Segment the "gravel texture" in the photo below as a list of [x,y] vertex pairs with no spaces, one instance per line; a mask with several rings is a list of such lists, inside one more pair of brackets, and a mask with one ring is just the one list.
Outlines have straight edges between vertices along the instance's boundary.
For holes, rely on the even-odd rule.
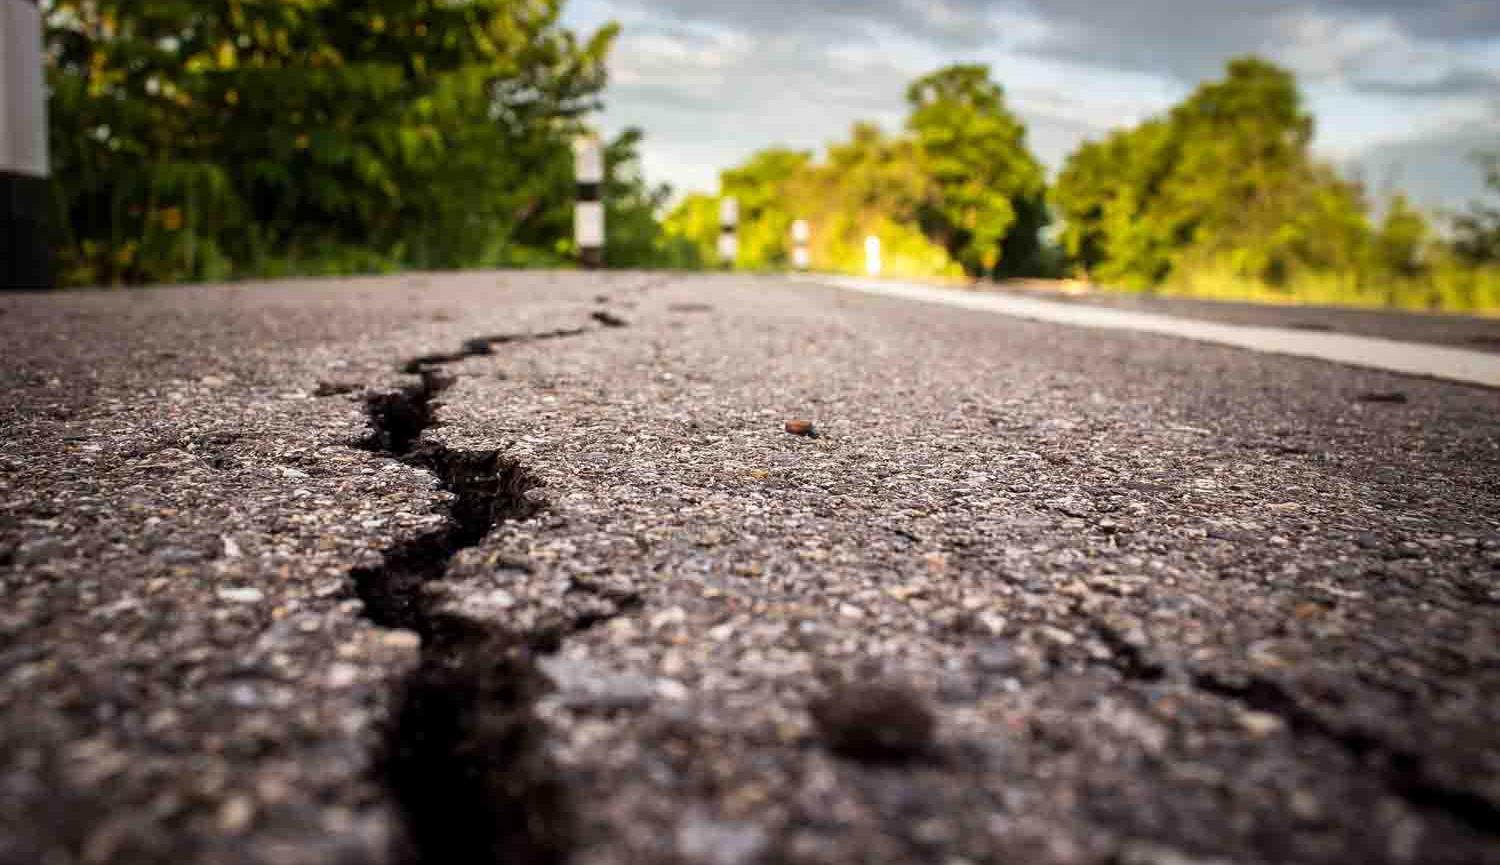
[[1126,333],[1087,332],[762,278],[494,273],[141,292],[0,297],[6,395],[0,428],[0,862],[210,862],[939,863],[1500,863],[1500,392]]

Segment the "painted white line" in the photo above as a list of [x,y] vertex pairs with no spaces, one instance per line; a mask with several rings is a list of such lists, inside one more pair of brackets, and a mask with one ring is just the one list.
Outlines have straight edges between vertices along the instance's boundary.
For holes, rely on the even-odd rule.
[[840,276],[792,276],[793,280],[819,283],[854,291],[1001,314],[1032,320],[1093,328],[1143,332],[1236,347],[1266,353],[1319,359],[1348,365],[1500,388],[1500,355],[1379,338],[1268,327],[1231,325],[1139,312],[890,281]]

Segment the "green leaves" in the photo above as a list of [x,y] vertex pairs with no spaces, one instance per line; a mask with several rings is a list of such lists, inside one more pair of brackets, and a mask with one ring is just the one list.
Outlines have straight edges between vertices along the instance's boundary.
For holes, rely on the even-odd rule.
[[[777,148],[763,150],[721,175],[722,191],[739,199],[740,215],[738,268],[756,269],[785,267],[789,256],[791,223],[807,219],[812,232],[809,247],[813,268],[864,272],[864,239],[871,234],[881,238],[884,273],[908,276],[958,276],[996,273],[1002,261],[1020,268],[1042,268],[1038,234],[1047,221],[1042,168],[1026,147],[1024,126],[1005,108],[1002,92],[984,66],[953,66],[918,79],[907,89],[911,110],[904,134],[891,136],[872,123],[855,123],[848,141],[830,145],[823,163],[815,162],[811,153]],[[667,232],[691,241],[705,262],[714,262],[718,229],[716,200],[698,195],[684,200],[667,220]]]
[[[993,274],[1001,260],[1005,242],[1017,220],[1021,199],[1039,200],[1045,185],[1041,166],[1025,146],[1025,127],[1006,108],[1002,89],[990,79],[987,65],[956,65],[920,78],[909,87],[907,97],[911,110],[906,127],[914,135],[921,164],[933,181],[922,204],[923,221],[930,232],[941,236],[948,251],[970,274]],[[1030,225],[1033,238],[1040,225]],[[1041,213],[1035,208],[1028,214],[1034,217]]]
[[1052,192],[1052,202],[1064,220],[1063,245],[1080,268],[1104,280],[1142,288],[1159,284],[1188,262],[1220,261],[1249,278],[1278,282],[1293,270],[1347,259],[1337,244],[1362,242],[1360,191],[1314,161],[1308,151],[1313,125],[1290,74],[1258,59],[1245,58],[1230,62],[1225,79],[1204,84],[1165,116],[1083,146],[1067,160]]
[[[1061,243],[1076,269],[1103,282],[1136,289],[1158,289],[1208,296],[1469,309],[1500,303],[1495,270],[1474,266],[1484,263],[1484,208],[1475,204],[1468,224],[1459,219],[1452,251],[1403,195],[1389,197],[1378,225],[1371,219],[1361,187],[1310,155],[1313,124],[1290,74],[1258,59],[1246,58],[1229,63],[1224,80],[1206,83],[1166,115],[1082,146],[1068,158],[1051,192],[1051,202],[1063,221]],[[1490,181],[1500,192],[1500,175]]]
[[[561,0],[362,0],[54,0],[47,9],[57,221],[68,228],[57,249],[68,282],[111,283],[210,278],[227,267],[235,275],[296,271],[307,257],[331,254],[352,267],[390,264],[441,267],[502,263],[519,245],[551,250],[570,233],[571,181],[568,145],[583,114],[597,106],[614,26],[582,39],[558,25]],[[216,192],[206,199],[203,186],[166,181],[174,169],[213,168]],[[220,250],[211,274],[200,250]]]
[[[1453,218],[1454,237],[1454,249],[1457,255],[1465,261],[1475,265],[1500,265],[1500,208],[1477,200],[1472,202],[1466,210]],[[1484,173],[1485,184],[1492,197],[1500,196],[1500,150],[1472,154],[1474,160]]]

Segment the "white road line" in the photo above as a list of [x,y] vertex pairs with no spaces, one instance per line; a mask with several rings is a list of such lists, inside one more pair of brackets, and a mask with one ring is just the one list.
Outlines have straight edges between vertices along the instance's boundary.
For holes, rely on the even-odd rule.
[[1007,315],[1019,318],[1091,328],[1137,331],[1242,348],[1259,352],[1319,359],[1348,365],[1500,388],[1500,355],[1371,337],[1270,327],[1230,325],[1142,312],[1113,309],[891,281],[839,276],[793,276],[793,280],[819,283],[848,290]]

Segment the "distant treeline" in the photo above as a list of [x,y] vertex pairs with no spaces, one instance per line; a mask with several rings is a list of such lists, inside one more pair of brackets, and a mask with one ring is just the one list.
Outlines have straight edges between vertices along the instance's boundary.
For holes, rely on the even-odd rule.
[[[901,135],[888,135],[872,124],[856,124],[849,142],[831,144],[822,162],[808,152],[769,148],[721,175],[723,192],[739,197],[742,218],[738,267],[753,269],[786,267],[788,225],[797,218],[811,221],[813,268],[854,272],[864,269],[862,238],[872,233],[883,239],[885,273],[910,276],[1077,276],[1120,288],[1216,296],[1455,309],[1500,309],[1500,210],[1476,202],[1466,213],[1452,216],[1443,233],[1401,194],[1386,200],[1377,219],[1362,187],[1311,156],[1312,124],[1292,75],[1260,59],[1232,61],[1223,80],[1206,83],[1165,115],[1084,145],[1070,155],[1051,188],[1026,143],[1024,125],[1009,111],[986,66],[955,65],[919,79],[907,91],[910,112]],[[714,198],[694,195],[683,200],[667,219],[667,233],[691,240],[710,261],[717,224]],[[1500,194],[1500,162],[1484,156],[1489,190]]]
[[[1041,229],[1048,223],[1044,169],[1025,145],[1025,126],[1006,109],[1001,91],[984,66],[960,64],[918,79],[908,89],[909,114],[904,135],[888,135],[872,123],[856,123],[850,141],[831,145],[822,163],[808,152],[769,148],[721,175],[722,193],[737,197],[741,213],[737,266],[751,270],[786,267],[790,226],[795,219],[807,219],[811,228],[810,256],[813,269],[858,272],[864,269],[864,237],[881,237],[883,273],[896,276],[1030,275],[1057,269],[1062,263],[1042,244]],[[694,241],[703,260],[713,260],[718,211],[714,197],[692,194],[679,203],[666,221],[667,233]]]
[[[120,284],[432,268],[562,265],[572,261],[573,141],[601,102],[614,25],[583,38],[559,24],[562,0],[298,0],[50,0],[46,10],[57,274],[64,284]],[[823,155],[773,147],[722,173],[722,190],[741,202],[740,269],[785,268],[793,219],[809,221],[814,269],[861,271],[867,234],[881,237],[886,274],[925,277],[1080,276],[1127,289],[1462,309],[1500,307],[1500,208],[1479,204],[1438,224],[1397,194],[1375,209],[1361,186],[1310,155],[1313,124],[1291,75],[1261,60],[1241,59],[1164,115],[1078,148],[1051,185],[987,66],[953,65],[911,83],[905,127],[893,134],[865,122]],[[607,145],[607,261],[615,267],[715,267],[718,198],[691,194],[666,213],[671,190],[646,183],[639,166],[640,131],[629,130]],[[1500,162],[1486,161],[1489,191],[1500,195]]]

